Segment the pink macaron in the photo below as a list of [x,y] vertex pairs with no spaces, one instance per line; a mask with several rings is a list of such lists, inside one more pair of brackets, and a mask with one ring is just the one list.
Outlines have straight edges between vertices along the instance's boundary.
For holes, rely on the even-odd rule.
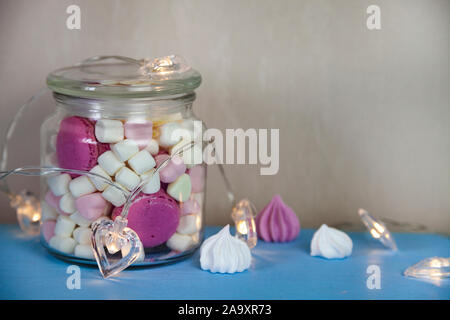
[[56,143],[56,150],[59,166],[63,168],[79,170],[91,170],[97,163],[98,155],[109,149],[109,145],[105,144],[101,144],[96,140],[95,133],[95,123],[86,118],[75,116],[65,118],[61,122]]
[[111,150],[110,144],[109,143],[105,143],[97,142],[98,150],[98,156],[102,155],[105,152]]
[[[128,221],[128,227],[132,228],[138,235],[144,247],[149,248],[163,244],[175,233],[179,223],[180,213],[178,203],[165,193],[162,189],[156,193],[148,195],[146,194],[141,194],[134,200],[127,217]],[[121,214],[123,207],[118,207],[113,210],[112,217],[113,219]]]

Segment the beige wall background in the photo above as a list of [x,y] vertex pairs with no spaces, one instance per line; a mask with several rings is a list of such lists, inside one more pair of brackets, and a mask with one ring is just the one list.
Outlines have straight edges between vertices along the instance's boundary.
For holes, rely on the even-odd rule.
[[[17,1],[0,0],[0,127],[2,134],[17,108],[45,84],[45,77],[51,70],[73,64],[87,57],[102,54],[120,54],[138,58],[159,56],[175,53],[183,55],[204,76],[194,110],[211,128],[280,128],[280,170],[276,176],[259,176],[259,166],[227,165],[226,169],[239,197],[249,197],[260,210],[276,192],[298,213],[303,227],[317,227],[323,223],[351,227],[360,225],[356,210],[362,206],[376,215],[414,226],[423,225],[430,231],[448,233],[450,229],[450,131],[449,40],[450,2],[446,0],[367,1],[363,0],[229,1]],[[18,129],[11,151],[11,167],[39,163],[39,123],[55,109],[48,94],[31,108]],[[207,224],[223,224],[230,222],[225,190],[216,167],[210,167],[208,179]],[[370,32],[366,27],[366,9],[371,3],[381,6],[382,30]],[[68,30],[65,25],[67,7],[70,3],[81,6],[81,30]],[[5,196],[0,195],[0,222],[15,222],[15,216]],[[38,192],[38,179],[11,178],[14,189],[29,188]],[[407,230],[401,226],[394,229]]]

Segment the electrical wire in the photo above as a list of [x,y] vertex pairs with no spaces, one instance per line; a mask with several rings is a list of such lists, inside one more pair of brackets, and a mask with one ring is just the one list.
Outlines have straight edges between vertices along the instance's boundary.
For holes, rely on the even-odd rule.
[[[13,135],[16,128],[18,122],[29,105],[46,93],[48,89],[46,88],[42,88],[34,95],[24,104],[20,107],[9,124],[4,137],[3,142],[1,156],[0,167],[0,171],[5,171],[7,167],[8,155],[8,145]],[[8,184],[4,179],[0,185],[0,190],[6,194],[10,197],[14,195],[11,191]]]

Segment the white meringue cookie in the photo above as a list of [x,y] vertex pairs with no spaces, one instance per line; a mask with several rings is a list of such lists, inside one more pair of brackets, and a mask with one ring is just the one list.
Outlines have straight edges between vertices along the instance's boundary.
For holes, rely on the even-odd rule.
[[200,249],[200,258],[201,268],[204,270],[210,270],[211,272],[228,273],[242,272],[250,267],[251,259],[251,253],[246,243],[230,235],[229,226],[227,224],[221,231],[207,239],[202,245]]
[[314,234],[311,243],[311,256],[321,256],[325,258],[330,259],[344,258],[351,255],[352,251],[353,244],[351,238],[345,233],[337,229],[329,227],[324,223]]

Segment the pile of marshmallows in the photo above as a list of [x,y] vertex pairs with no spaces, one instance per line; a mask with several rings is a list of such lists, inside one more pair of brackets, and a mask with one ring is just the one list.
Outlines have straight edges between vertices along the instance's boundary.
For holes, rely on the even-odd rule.
[[[109,144],[109,149],[98,156],[97,163],[90,171],[118,184],[130,191],[137,187],[143,180],[152,177],[142,190],[142,194],[154,194],[160,191],[163,183],[166,193],[177,202],[180,207],[179,223],[175,233],[167,240],[166,245],[174,251],[186,251],[198,243],[201,224],[201,211],[205,178],[205,169],[201,164],[202,147],[196,144],[189,152],[185,152],[179,156],[175,155],[163,169],[154,174],[157,166],[191,140],[195,139],[192,120],[180,120],[169,122],[153,123],[146,119],[122,121],[118,120],[102,119],[95,121],[95,139],[101,143]],[[124,205],[126,198],[123,192],[101,180],[84,176],[74,177],[65,173],[47,178],[49,190],[42,205],[42,232],[45,239],[51,247],[68,254],[73,254],[78,257],[90,259],[94,258],[91,246],[92,224],[103,219],[109,219],[113,207],[119,207]],[[128,254],[122,250],[122,255]]]

